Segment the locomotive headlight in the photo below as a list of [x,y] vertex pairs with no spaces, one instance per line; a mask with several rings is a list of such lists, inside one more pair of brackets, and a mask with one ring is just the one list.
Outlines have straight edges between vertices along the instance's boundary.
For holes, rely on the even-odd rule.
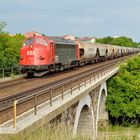
[[32,45],[29,47],[32,48]]

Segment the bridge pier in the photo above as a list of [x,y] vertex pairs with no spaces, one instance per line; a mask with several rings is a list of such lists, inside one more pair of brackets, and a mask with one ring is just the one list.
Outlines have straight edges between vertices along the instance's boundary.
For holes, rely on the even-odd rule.
[[80,98],[80,100],[77,107],[75,118],[73,132],[74,137],[77,133],[77,135],[88,136],[91,138],[94,138],[95,136],[94,132],[95,132],[94,114],[93,111],[92,101],[89,95],[84,96],[81,100]]
[[93,139],[97,137],[98,129],[98,127],[106,127],[108,122],[108,113],[105,109],[105,103],[107,95],[107,89],[106,82],[103,82],[101,85],[88,94],[86,95],[81,99],[80,100],[77,106],[75,117],[73,132],[74,137],[77,133],[77,135],[88,136],[92,137]]
[[106,127],[106,125],[108,122],[108,113],[105,108],[105,103],[107,95],[107,89],[106,82],[105,82],[101,84],[98,94],[97,108],[96,113],[96,124],[95,122],[96,126],[95,124],[96,128],[96,137],[98,132],[98,127]]

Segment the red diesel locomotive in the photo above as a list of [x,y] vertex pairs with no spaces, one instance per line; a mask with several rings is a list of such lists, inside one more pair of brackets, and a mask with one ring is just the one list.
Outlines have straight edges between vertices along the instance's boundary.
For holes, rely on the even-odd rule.
[[78,46],[75,42],[71,40],[67,40],[59,37],[47,37],[34,32],[29,32],[31,33],[26,33],[25,36],[26,40],[24,42],[23,46],[20,51],[20,64],[22,67],[22,71],[23,73],[27,73],[28,76],[34,76],[32,75],[39,76],[40,76],[48,72],[53,71],[66,69],[72,67],[78,66],[79,62],[79,58],[80,58],[79,54],[79,50]]
[[23,46],[20,51],[20,64],[22,67],[22,71],[23,73],[27,73],[28,76],[40,76],[51,71],[58,71],[78,66],[81,66],[86,64],[95,63],[101,61],[110,59],[114,59],[120,57],[134,53],[136,53],[140,51],[138,48],[130,48],[121,46],[117,46],[105,44],[100,44],[94,43],[87,41],[81,41],[79,40],[73,41],[69,39],[65,39],[62,37],[47,37],[34,32],[30,32],[25,34],[26,41],[25,39]]

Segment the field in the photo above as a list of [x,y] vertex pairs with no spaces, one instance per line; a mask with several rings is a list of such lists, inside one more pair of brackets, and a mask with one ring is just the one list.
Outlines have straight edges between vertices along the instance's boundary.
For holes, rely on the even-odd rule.
[[140,127],[133,126],[129,127],[115,126],[110,126],[105,130],[99,130],[98,135],[98,139],[96,140],[140,140]]
[[[26,136],[26,134],[24,134],[24,137],[20,135],[12,136],[5,139],[3,140],[91,140],[91,138],[88,138],[86,135],[85,137],[79,136],[73,137],[71,134],[72,130],[71,128],[66,126],[63,124],[61,124],[61,125],[53,127],[47,127],[41,128],[38,130],[34,132],[30,135]],[[140,127],[131,126],[131,127],[112,126],[111,125],[104,129],[100,129],[98,133],[98,138],[94,140],[140,140]]]

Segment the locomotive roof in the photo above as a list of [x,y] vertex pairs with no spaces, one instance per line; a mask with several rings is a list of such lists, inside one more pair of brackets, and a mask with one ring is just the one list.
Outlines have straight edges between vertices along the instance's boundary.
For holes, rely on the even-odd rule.
[[52,40],[57,44],[64,44],[75,45],[76,43],[74,41],[65,39],[60,37],[53,37],[47,36],[48,39]]

